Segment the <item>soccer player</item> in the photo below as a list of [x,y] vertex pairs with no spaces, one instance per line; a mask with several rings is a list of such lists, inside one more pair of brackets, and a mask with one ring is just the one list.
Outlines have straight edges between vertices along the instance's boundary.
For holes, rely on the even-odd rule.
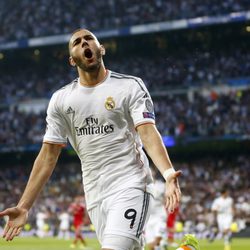
[[105,50],[93,33],[85,29],[79,29],[72,34],[69,43],[69,61],[72,66],[77,68],[79,77],[54,93],[50,101],[47,112],[47,127],[42,146],[33,166],[29,180],[22,196],[16,207],[9,208],[0,213],[0,216],[10,216],[4,230],[3,236],[7,241],[11,240],[20,233],[27,219],[29,211],[38,195],[53,172],[62,148],[66,146],[68,140],[79,157],[82,165],[82,176],[88,213],[93,224],[102,250],[143,249],[142,233],[151,210],[153,183],[147,158],[142,148],[142,144],[145,150],[165,179],[165,186],[166,208],[171,212],[179,203],[181,194],[178,182],[178,177],[182,171],[175,171],[173,167],[161,137],[156,127],[153,104],[149,93],[141,79],[133,76],[116,73],[105,68],[103,60]]
[[84,219],[86,215],[85,211],[86,209],[83,199],[81,196],[77,196],[72,204],[70,204],[69,211],[72,215],[73,213],[73,222],[75,234],[75,238],[73,242],[70,246],[71,248],[75,248],[76,246],[78,241],[80,241],[81,245],[81,249],[82,248],[87,245],[81,233],[82,226],[84,225]]
[[223,188],[221,191],[221,195],[217,198],[214,201],[211,208],[214,213],[217,223],[219,231],[224,237],[224,246],[225,250],[230,250],[230,239],[232,234],[231,231],[230,227],[232,223],[234,211],[233,200],[229,195],[227,188]]
[[58,218],[60,222],[59,226],[58,237],[59,239],[63,239],[68,240],[70,237],[70,214],[66,211],[62,211],[58,217]]
[[36,225],[37,229],[36,234],[39,238],[42,238],[46,236],[46,221],[49,217],[49,215],[47,210],[44,206],[36,215]]
[[154,192],[154,197],[153,206],[154,208],[151,213],[145,229],[145,237],[148,249],[151,250],[160,250],[165,249],[166,245],[164,246],[162,243],[164,240],[166,233],[166,227],[165,223],[166,219],[166,211],[164,201],[165,187],[165,183],[159,178],[157,178],[157,171],[153,168],[152,167],[152,172],[154,180],[155,191]]

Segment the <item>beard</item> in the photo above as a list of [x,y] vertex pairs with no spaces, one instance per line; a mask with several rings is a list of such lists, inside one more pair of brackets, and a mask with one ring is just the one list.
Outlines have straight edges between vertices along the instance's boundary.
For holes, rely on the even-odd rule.
[[75,62],[77,66],[77,67],[86,72],[93,72],[97,70],[101,67],[102,62],[102,58],[101,51],[99,49],[94,53],[93,51],[94,57],[94,62],[90,64],[87,63],[86,64],[84,54],[81,58],[77,57],[72,56],[72,57]]

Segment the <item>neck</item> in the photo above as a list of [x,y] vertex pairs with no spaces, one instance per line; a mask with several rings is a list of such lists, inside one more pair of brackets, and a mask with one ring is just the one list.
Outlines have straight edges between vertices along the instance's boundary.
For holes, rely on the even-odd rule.
[[99,84],[100,83],[104,80],[107,74],[107,72],[104,66],[101,66],[98,70],[91,72],[87,72],[82,70],[78,70],[80,80],[80,84],[83,86],[92,87]]

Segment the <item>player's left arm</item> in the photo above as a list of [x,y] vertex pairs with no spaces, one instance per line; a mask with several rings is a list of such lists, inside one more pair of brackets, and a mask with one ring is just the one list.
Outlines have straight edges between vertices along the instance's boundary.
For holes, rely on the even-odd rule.
[[174,171],[172,164],[165,146],[162,140],[161,136],[156,127],[153,123],[140,124],[137,128],[136,128],[139,134],[142,141],[144,147],[147,153],[166,181],[166,190],[165,194],[166,200],[166,207],[170,212],[174,210],[179,204],[181,196],[181,193],[177,177],[181,174],[181,171]]

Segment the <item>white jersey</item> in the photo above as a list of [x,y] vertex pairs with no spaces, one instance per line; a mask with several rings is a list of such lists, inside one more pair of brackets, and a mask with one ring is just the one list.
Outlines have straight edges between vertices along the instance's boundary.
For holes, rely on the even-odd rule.
[[230,197],[225,197],[227,198],[221,197],[217,197],[219,198],[215,199],[212,205],[212,211],[216,211],[217,213],[217,221],[219,229],[219,231],[224,232],[224,231],[229,229],[233,220],[233,199]]
[[145,238],[147,243],[153,243],[155,239],[155,238],[159,237],[163,238],[166,234],[166,222],[167,216],[165,207],[164,203],[165,191],[165,184],[163,181],[156,179],[154,185],[155,186],[153,204],[152,203],[153,208],[150,215],[149,219],[146,225],[145,232]]
[[59,228],[62,230],[68,230],[70,226],[70,216],[67,212],[63,212],[63,213],[59,215],[60,224]]
[[219,197],[215,199],[212,205],[212,211],[216,211],[218,215],[229,215],[229,216],[233,215],[233,199],[230,197],[225,197],[227,198],[221,197]]
[[47,219],[47,215],[43,212],[38,212],[36,215],[36,224],[38,228],[43,228],[45,224],[45,220]]
[[154,183],[154,211],[153,209],[152,214],[157,214],[161,213],[162,214],[166,217],[165,203],[164,204],[165,198],[165,183],[162,181],[158,179],[156,179]]
[[136,126],[147,123],[154,123],[154,113],[152,100],[144,84],[140,78],[116,73],[111,71],[107,71],[107,75],[104,81],[93,87],[85,87],[79,84],[79,78],[54,93],[50,101],[47,113],[47,129],[44,138],[44,142],[48,142],[62,144],[66,144],[68,139],[81,161],[82,167],[82,175],[87,205],[88,209],[95,206],[99,201],[116,192],[125,188],[138,188],[152,193],[152,178],[147,158],[142,149],[142,144],[138,134],[135,129]]

